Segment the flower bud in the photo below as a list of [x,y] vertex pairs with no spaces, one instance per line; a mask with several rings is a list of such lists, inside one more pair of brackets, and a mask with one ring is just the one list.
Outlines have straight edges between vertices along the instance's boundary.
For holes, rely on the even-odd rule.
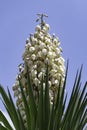
[[35,29],[35,31],[39,32],[41,29],[41,28],[38,24]]

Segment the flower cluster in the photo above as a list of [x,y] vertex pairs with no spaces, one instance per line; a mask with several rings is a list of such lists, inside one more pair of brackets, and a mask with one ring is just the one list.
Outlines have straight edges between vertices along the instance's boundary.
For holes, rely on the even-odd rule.
[[[27,93],[27,88],[26,71],[26,65],[29,67],[30,75],[33,86],[33,92],[36,100],[37,98],[37,89],[39,92],[41,84],[42,76],[45,76],[46,72],[46,65],[48,62],[49,76],[49,91],[50,103],[54,102],[53,101],[54,95],[56,98],[57,93],[57,89],[59,84],[60,78],[61,76],[61,89],[64,81],[65,73],[65,71],[64,60],[61,55],[62,50],[60,46],[60,42],[58,38],[53,34],[52,36],[48,33],[49,27],[50,29],[49,25],[44,22],[42,28],[41,25],[37,25],[35,29],[35,33],[32,35],[31,33],[30,36],[26,41],[25,50],[22,57],[23,57],[24,64],[20,64],[19,67],[19,68],[20,73],[21,81],[24,87],[23,89],[26,95],[26,99],[28,100],[29,96]],[[13,86],[14,94],[17,98],[17,99],[16,103],[23,117],[24,121],[26,121],[26,116],[24,110],[24,105],[22,99],[21,93],[19,85],[18,76],[17,76],[15,84]],[[43,85],[45,88],[45,82],[44,80]]]

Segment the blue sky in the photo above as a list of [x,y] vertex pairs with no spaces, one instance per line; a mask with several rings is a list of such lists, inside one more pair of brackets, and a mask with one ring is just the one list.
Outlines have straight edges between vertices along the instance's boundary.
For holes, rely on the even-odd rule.
[[[9,88],[13,95],[12,88],[12,86],[15,81],[15,78],[18,72],[18,65],[22,62],[22,58],[21,57],[24,51],[25,43],[26,39],[29,35],[30,33],[34,33],[35,27],[37,23],[35,22],[37,13],[44,13],[48,14],[49,18],[45,20],[49,23],[51,28],[50,31],[51,34],[54,33],[60,38],[61,46],[63,49],[63,56],[65,60],[69,59],[70,60],[69,65],[69,69],[67,85],[67,89],[68,93],[70,93],[73,83],[77,68],[80,68],[81,64],[84,64],[82,77],[83,84],[87,79],[87,28],[87,0],[36,0],[14,0],[16,1],[8,0],[9,1],[4,0],[0,0],[0,84],[4,85],[5,90],[9,85]],[[3,109],[2,103],[0,101],[0,109]]]

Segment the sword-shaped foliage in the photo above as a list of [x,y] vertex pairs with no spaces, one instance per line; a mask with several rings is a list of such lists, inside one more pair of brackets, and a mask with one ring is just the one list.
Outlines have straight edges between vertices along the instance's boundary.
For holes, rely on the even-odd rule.
[[[66,80],[67,75],[67,70],[66,72],[66,74],[64,84],[62,88],[62,92],[60,87],[61,85],[61,78],[59,83],[57,97],[53,102],[53,104],[50,104],[49,95],[49,87],[48,83],[49,79],[48,64],[47,66],[46,73],[46,77],[42,77],[41,88],[40,86],[39,94],[38,99],[39,97],[37,104],[36,104],[33,93],[31,80],[30,77],[28,69],[27,70],[27,79],[28,85],[29,101],[26,100],[26,98],[25,94],[23,90],[23,86],[20,79],[19,78],[21,92],[23,101],[24,103],[27,122],[27,127],[23,124],[23,120],[20,111],[15,106],[10,93],[8,89],[8,96],[2,86],[0,84],[0,93],[2,96],[2,101],[14,126],[15,130],[83,130],[87,122],[87,81],[83,87],[81,85],[81,78],[82,68],[81,66],[80,72],[77,72],[74,84],[71,95],[69,101],[68,105],[66,107],[67,95],[65,92]],[[0,123],[0,129],[3,130],[11,130],[13,129],[9,122],[7,120],[3,113],[0,110]],[[46,85],[44,90],[43,88],[43,82],[45,79],[45,83]],[[67,69],[65,69],[68,70],[68,66],[67,64]]]

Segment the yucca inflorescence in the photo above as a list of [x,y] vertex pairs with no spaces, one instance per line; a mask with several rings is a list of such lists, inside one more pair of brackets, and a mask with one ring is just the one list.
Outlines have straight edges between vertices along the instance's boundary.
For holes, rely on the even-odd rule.
[[[52,37],[48,32],[50,28],[50,27],[43,19],[44,16],[48,17],[47,16],[42,14],[40,15],[39,13],[39,18],[37,21],[41,20],[40,24],[36,26],[34,34],[30,34],[30,36],[26,41],[25,50],[22,57],[23,57],[23,64],[20,64],[19,67],[19,73],[17,76],[15,84],[13,86],[14,94],[17,98],[16,104],[20,111],[22,115],[24,120],[26,121],[26,117],[24,109],[24,103],[23,103],[20,89],[19,80],[18,78],[20,74],[21,84],[22,82],[24,93],[25,91],[26,98],[28,101],[29,96],[27,93],[27,78],[26,80],[27,67],[29,68],[29,72],[32,84],[32,87],[34,95],[36,102],[38,101],[38,93],[40,89],[42,78],[43,77],[45,77],[46,73],[46,66],[48,63],[49,75],[48,83],[49,85],[49,90],[50,104],[52,104],[54,99],[55,98],[56,98],[58,87],[60,79],[61,79],[61,88],[62,88],[64,80],[65,75],[65,71],[64,60],[62,56],[61,57],[62,48],[60,47],[60,43],[59,38],[54,35],[53,33]],[[43,81],[43,85],[45,89],[45,81]]]

